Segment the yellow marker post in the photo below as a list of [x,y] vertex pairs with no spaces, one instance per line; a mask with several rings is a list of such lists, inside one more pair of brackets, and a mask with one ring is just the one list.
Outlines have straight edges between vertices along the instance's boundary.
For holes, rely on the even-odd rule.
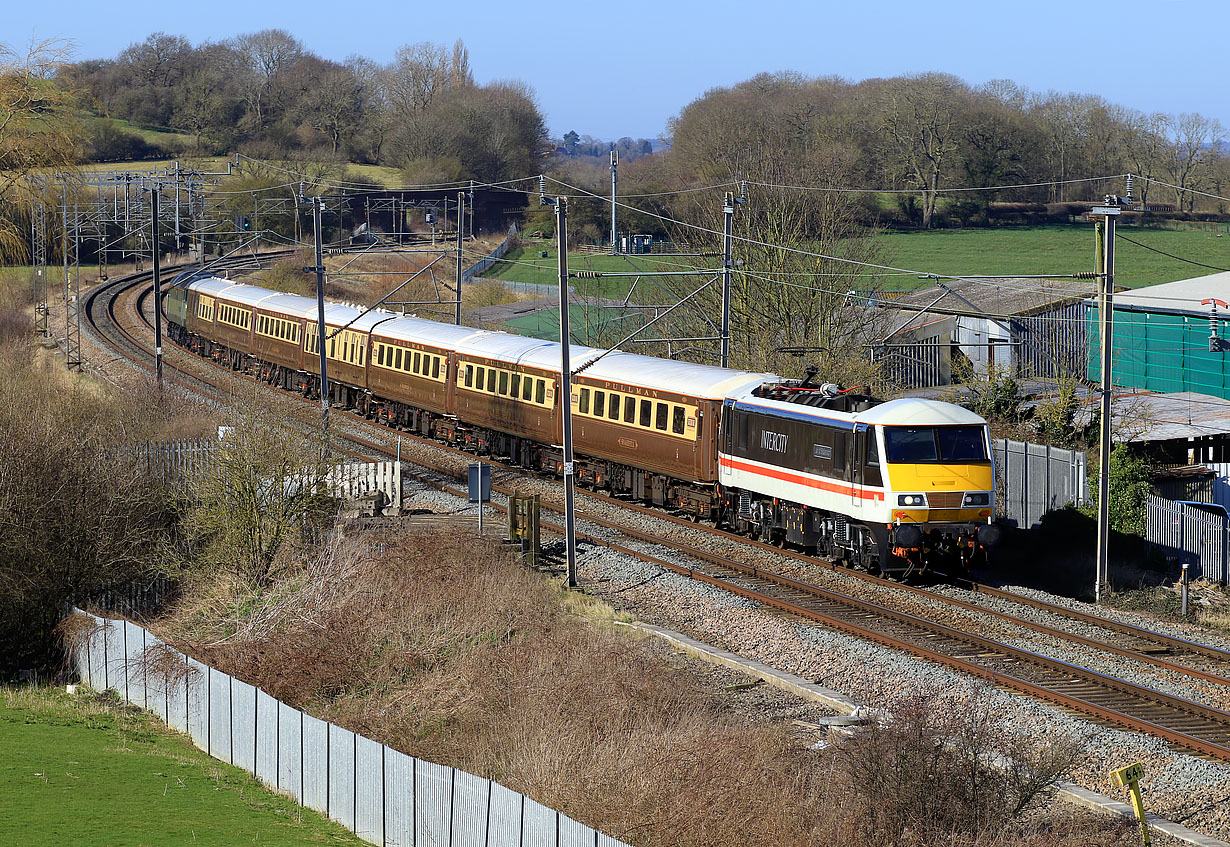
[[1147,847],[1151,844],[1149,829],[1147,823],[1140,790],[1139,782],[1144,776],[1143,763],[1138,762],[1123,768],[1111,772],[1110,776],[1114,784],[1119,787],[1128,786],[1131,792],[1133,806],[1141,829],[1142,844]]

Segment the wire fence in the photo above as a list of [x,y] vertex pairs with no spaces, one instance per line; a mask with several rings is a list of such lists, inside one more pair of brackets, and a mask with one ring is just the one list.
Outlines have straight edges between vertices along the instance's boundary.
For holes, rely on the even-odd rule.
[[369,843],[394,847],[428,844],[455,847],[626,847],[620,842],[493,781],[453,768],[418,759],[284,704],[262,690],[184,655],[131,621],[103,619],[77,610],[95,623],[76,643],[73,659],[81,679],[97,691],[112,689],[125,701],[153,712],[169,725],[185,733],[207,754],[253,773],[260,781],[347,827]]

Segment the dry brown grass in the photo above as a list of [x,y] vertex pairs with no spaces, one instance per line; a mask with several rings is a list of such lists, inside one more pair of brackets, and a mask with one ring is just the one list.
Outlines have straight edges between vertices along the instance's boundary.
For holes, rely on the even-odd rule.
[[[178,610],[164,625],[202,659],[261,686],[276,697],[417,756],[488,776],[613,835],[639,845],[781,845],[890,843],[865,826],[868,803],[883,799],[856,792],[847,757],[799,747],[783,726],[736,716],[684,665],[670,659],[663,648],[610,625],[592,605],[578,616],[552,581],[514,565],[501,545],[447,534],[361,533],[336,540],[312,565],[283,569],[263,595],[231,581],[218,584]],[[1115,842],[1103,824],[1099,843],[1087,827],[1047,818],[1042,829],[1016,826],[992,836],[966,829],[954,843],[1086,844]],[[930,818],[897,837],[902,844],[937,835]]]

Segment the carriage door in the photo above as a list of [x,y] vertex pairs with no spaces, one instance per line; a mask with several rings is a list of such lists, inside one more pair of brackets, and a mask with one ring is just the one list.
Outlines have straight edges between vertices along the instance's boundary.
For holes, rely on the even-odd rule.
[[865,484],[863,462],[868,434],[866,425],[856,425],[855,430],[847,440],[849,445],[848,458],[848,478],[852,483],[850,491],[851,507],[855,509],[860,509],[864,501],[859,495],[861,485]]
[[[716,438],[717,442],[720,446],[719,452],[728,456],[732,455],[734,446],[732,420],[733,414],[732,403],[726,402],[722,407],[719,422],[719,431]],[[734,471],[731,467],[721,462],[719,456],[719,480],[725,485]]]

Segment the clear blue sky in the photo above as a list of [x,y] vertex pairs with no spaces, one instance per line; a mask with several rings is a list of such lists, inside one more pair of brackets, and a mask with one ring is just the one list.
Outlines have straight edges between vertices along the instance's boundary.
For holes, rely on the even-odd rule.
[[7,3],[0,40],[18,48],[34,37],[72,39],[76,58],[113,58],[127,45],[159,30],[186,37],[196,45],[266,28],[285,28],[319,56],[340,61],[355,53],[386,63],[400,45],[423,41],[450,44],[459,37],[466,41],[477,81],[517,78],[534,88],[551,133],[557,137],[571,129],[600,138],[655,137],[664,132],[669,118],[709,88],[733,84],[762,71],[792,70],[811,76],[834,75],[853,80],[936,70],[954,74],[973,84],[1004,77],[1035,91],[1057,90],[1101,95],[1111,102],[1147,111],[1199,112],[1230,127],[1230,87],[1224,55],[1230,32],[1230,0],[1121,0],[1117,3],[1039,0],[1021,2],[805,0],[611,2],[412,2],[238,2],[226,0],[194,4],[140,1],[114,3],[53,0]]

